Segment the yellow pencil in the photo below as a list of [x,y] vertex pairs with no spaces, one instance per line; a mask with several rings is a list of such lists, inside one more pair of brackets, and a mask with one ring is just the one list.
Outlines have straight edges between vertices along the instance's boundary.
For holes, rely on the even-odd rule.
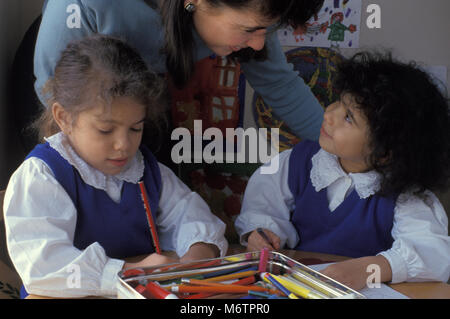
[[295,294],[285,287],[276,279],[275,279],[273,275],[266,272],[262,272],[260,275],[261,278],[266,282],[274,286],[280,291],[284,294],[290,299],[299,299]]
[[299,285],[297,285],[281,276],[273,275],[272,273],[272,277],[273,277],[289,290],[293,292],[295,294],[303,298],[310,299],[323,299],[322,297],[308,289],[303,287]]

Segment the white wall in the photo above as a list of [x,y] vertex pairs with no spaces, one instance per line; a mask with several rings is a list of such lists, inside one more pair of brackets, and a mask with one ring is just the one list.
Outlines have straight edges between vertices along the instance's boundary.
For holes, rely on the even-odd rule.
[[6,117],[6,110],[8,107],[6,99],[6,84],[15,53],[21,41],[23,36],[28,28],[41,11],[43,0],[1,0],[0,3],[0,190],[5,188],[10,175],[15,168],[21,162],[23,155],[23,151],[19,148],[19,144],[16,136],[12,134],[8,127],[10,121]]
[[[382,48],[392,49],[393,53],[400,58],[407,60],[414,60],[420,63],[431,65],[443,65],[447,67],[448,75],[450,71],[450,43],[449,39],[450,25],[450,20],[447,13],[450,12],[450,1],[446,0],[376,0],[372,1],[368,0],[362,0],[363,11],[361,24],[360,43],[361,49],[377,47]],[[382,24],[380,29],[369,29],[366,25],[366,21],[369,14],[366,11],[367,6],[372,3],[378,4],[381,8],[382,17],[381,15]],[[342,50],[345,55],[354,53],[358,50]],[[446,86],[450,88],[448,81]],[[447,74],[447,79],[450,78]]]

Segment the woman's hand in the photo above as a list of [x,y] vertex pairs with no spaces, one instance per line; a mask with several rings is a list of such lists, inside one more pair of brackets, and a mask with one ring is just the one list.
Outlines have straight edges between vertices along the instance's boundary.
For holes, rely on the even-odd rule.
[[253,231],[249,236],[247,242],[248,240],[247,250],[250,251],[259,251],[265,247],[266,247],[270,250],[279,250],[280,248],[280,238],[275,234],[269,230],[265,229],[262,229],[265,234],[272,243],[271,245],[261,234],[259,234],[257,230]]
[[[380,255],[376,256],[373,256],[357,258],[335,263],[322,270],[321,273],[355,290],[359,290],[366,287],[368,277],[371,276],[371,283],[377,283],[372,281],[372,278],[380,283],[390,281],[392,278],[392,271],[389,263],[386,258]],[[379,278],[376,278],[376,274],[374,272],[374,268],[379,270]],[[368,267],[375,264],[375,266]]]

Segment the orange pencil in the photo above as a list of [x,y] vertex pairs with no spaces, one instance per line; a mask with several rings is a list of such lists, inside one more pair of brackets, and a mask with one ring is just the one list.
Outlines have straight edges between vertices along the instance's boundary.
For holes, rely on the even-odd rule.
[[252,276],[258,273],[258,271],[251,270],[249,271],[244,271],[215,277],[208,278],[203,280],[207,282],[212,282],[223,281],[240,278],[251,276]]
[[161,251],[158,236],[156,230],[156,226],[154,221],[149,203],[147,194],[143,180],[138,183],[140,189],[146,212],[148,221],[150,228],[151,234],[156,251],[159,254],[161,254]]
[[201,286],[208,286],[217,287],[221,286],[238,285],[245,285],[250,284],[255,282],[255,276],[251,276],[244,278],[241,280],[236,281],[230,284],[214,282],[209,282],[205,280],[198,279],[182,278],[181,280],[182,284],[187,284]]
[[[248,276],[250,277],[243,278],[233,283],[233,284],[238,285],[249,285],[255,282],[256,280],[255,276]],[[184,297],[184,299],[201,299],[209,297],[214,295],[217,293],[198,293],[196,294],[192,294],[188,296]],[[196,281],[201,281],[204,285],[204,280],[198,280]],[[214,283],[209,283],[212,284]]]

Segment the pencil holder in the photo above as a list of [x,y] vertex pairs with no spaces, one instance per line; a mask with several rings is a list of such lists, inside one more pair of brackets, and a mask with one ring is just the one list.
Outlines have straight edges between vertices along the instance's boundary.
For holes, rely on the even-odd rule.
[[[137,271],[128,270],[119,272],[118,298],[125,299],[152,299],[156,295],[148,292],[149,287],[145,287],[145,283],[155,282],[173,298],[186,299],[196,299],[219,298],[229,299],[236,298],[266,298],[317,299],[366,299],[362,294],[320,273],[305,265],[277,252],[255,252],[238,254],[221,258],[208,259],[185,263],[175,263],[138,269]],[[261,275],[270,276],[270,280],[261,280]],[[262,259],[264,259],[265,268],[261,269]]]

